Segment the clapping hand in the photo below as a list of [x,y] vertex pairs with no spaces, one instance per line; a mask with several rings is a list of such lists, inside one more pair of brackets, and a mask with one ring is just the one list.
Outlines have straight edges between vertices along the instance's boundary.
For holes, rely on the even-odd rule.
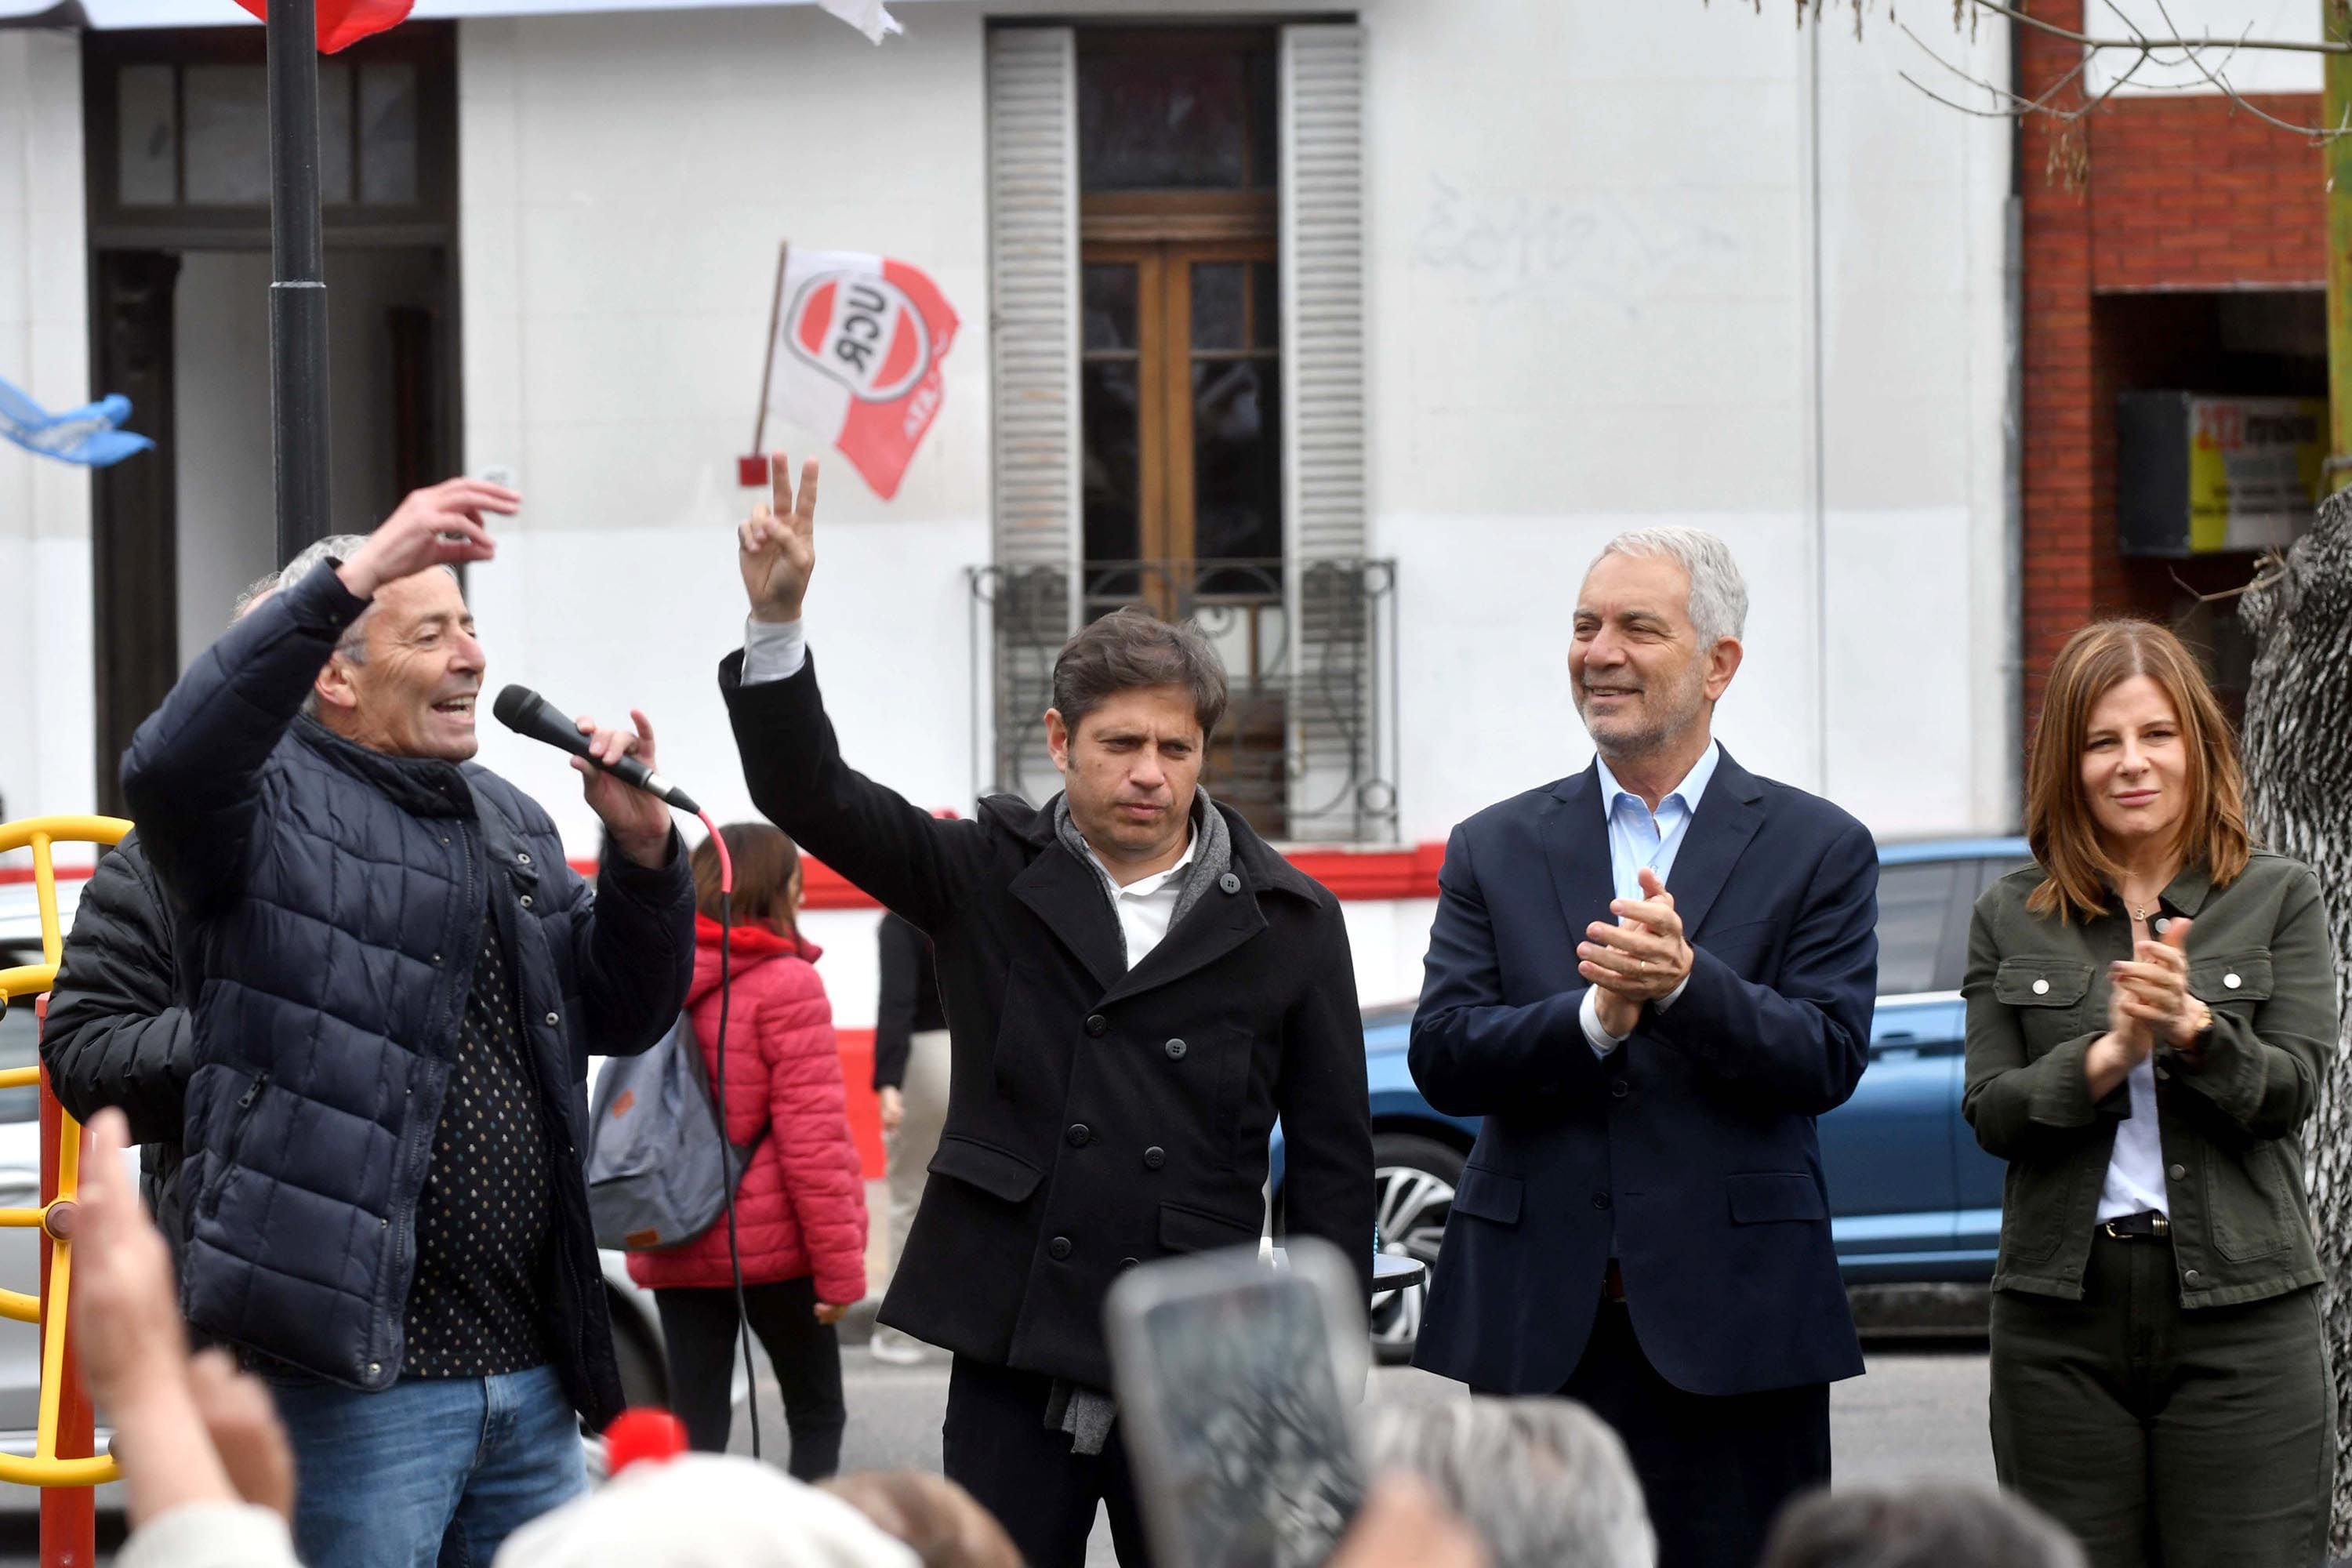
[[813,458],[803,463],[797,497],[791,483],[789,459],[780,451],[771,458],[772,504],[762,502],[739,529],[739,563],[754,620],[780,623],[797,621],[814,562],[813,530],[818,487],[819,462]]
[[1579,945],[1579,973],[1601,993],[1595,1002],[1603,1026],[1615,1035],[1630,1034],[1643,1005],[1672,994],[1687,979],[1695,959],[1672,896],[1654,869],[1644,868],[1638,875],[1644,897],[1638,900],[1613,900],[1610,909],[1617,922],[1595,921],[1587,928],[1587,941]]

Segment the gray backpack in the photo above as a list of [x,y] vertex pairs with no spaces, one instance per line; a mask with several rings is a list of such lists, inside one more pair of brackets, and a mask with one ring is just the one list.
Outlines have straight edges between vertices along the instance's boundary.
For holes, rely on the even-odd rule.
[[727,1142],[709,1085],[705,1063],[688,1015],[684,1014],[654,1047],[637,1057],[607,1058],[601,1072],[593,1102],[586,1178],[593,1226],[598,1247],[648,1252],[679,1247],[698,1237],[719,1222],[765,1130],[745,1145]]

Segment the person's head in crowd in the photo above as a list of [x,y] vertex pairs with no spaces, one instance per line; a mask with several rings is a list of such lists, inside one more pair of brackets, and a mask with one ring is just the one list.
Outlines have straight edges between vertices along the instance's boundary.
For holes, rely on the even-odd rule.
[[1130,607],[1101,617],[1069,638],[1056,659],[1052,679],[1053,708],[1045,715],[1049,752],[1064,781],[1071,818],[1090,847],[1106,860],[1142,864],[1175,858],[1186,840],[1206,745],[1226,709],[1229,687],[1223,663],[1196,626],[1163,622],[1142,609]]
[[1614,764],[1693,757],[1705,751],[1713,710],[1740,668],[1748,594],[1737,562],[1722,539],[1689,527],[1663,526],[1622,533],[1609,542],[1589,569],[1578,594],[1569,659],[1573,701],[1599,753]]
[[1778,1520],[1761,1568],[2084,1568],[2084,1556],[2073,1538],[2028,1503],[1990,1490],[1956,1485],[1923,1485],[1897,1489],[1868,1488],[1814,1493],[1793,1502]]
[[2087,919],[2105,910],[2124,869],[2137,859],[2178,851],[2183,863],[2203,868],[2216,886],[2227,886],[2245,869],[2251,855],[2242,772],[2229,720],[2193,655],[2171,630],[2150,622],[2125,619],[2093,623],[2072,636],[2052,666],[2028,765],[2026,818],[2029,843],[2046,878],[2029,898],[2029,908],[2038,914]]
[[494,1568],[921,1568],[915,1549],[890,1535],[847,1501],[748,1458],[691,1454],[667,1460],[634,1464],[600,1489],[564,1505],[513,1533],[498,1552]]
[[1582,1405],[1563,1398],[1472,1398],[1438,1405],[1383,1405],[1366,1411],[1365,1452],[1369,1466],[1419,1475],[1480,1536],[1496,1568],[1647,1568],[1655,1561],[1655,1542],[1637,1475],[1617,1434]]
[[[796,932],[803,882],[799,852],[789,837],[766,822],[729,824],[719,828],[732,868],[731,919],[736,926],[759,925],[783,935]],[[691,862],[698,912],[714,922],[720,919],[722,904],[719,855],[707,837],[692,852]]]
[[[313,686],[305,711],[343,738],[391,755],[466,761],[478,750],[476,709],[485,679],[486,657],[455,571],[446,566],[400,578],[378,587],[366,610],[348,626]],[[321,540],[299,553],[279,576],[280,589],[290,589],[325,560],[348,561],[368,542],[363,535],[341,535]]]
[[908,1470],[854,1472],[819,1484],[849,1502],[879,1528],[912,1549],[925,1568],[1023,1568],[1020,1554],[998,1521],[963,1488],[941,1475]]

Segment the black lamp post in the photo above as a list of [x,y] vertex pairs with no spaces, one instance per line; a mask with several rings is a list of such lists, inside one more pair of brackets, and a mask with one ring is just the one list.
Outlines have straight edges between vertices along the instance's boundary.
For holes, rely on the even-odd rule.
[[314,0],[269,0],[266,27],[272,192],[271,213],[273,270],[270,308],[276,537],[280,565],[331,531],[328,383],[328,305],[323,258],[317,37]]

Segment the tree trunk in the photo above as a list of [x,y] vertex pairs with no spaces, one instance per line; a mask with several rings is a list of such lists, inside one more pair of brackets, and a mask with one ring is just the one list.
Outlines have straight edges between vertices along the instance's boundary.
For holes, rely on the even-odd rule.
[[[2325,500],[2313,531],[2291,548],[2284,563],[2243,596],[2240,613],[2257,647],[2242,731],[2252,829],[2259,843],[2309,864],[2326,892],[2336,964],[2338,1014],[2352,1018],[2352,491]],[[2330,1555],[2352,1553],[2352,1034],[2342,1033],[2305,1131],[2307,1183],[2320,1258],[2329,1283],[2323,1286],[2323,1323],[2333,1367],[2336,1452],[2330,1538]]]

